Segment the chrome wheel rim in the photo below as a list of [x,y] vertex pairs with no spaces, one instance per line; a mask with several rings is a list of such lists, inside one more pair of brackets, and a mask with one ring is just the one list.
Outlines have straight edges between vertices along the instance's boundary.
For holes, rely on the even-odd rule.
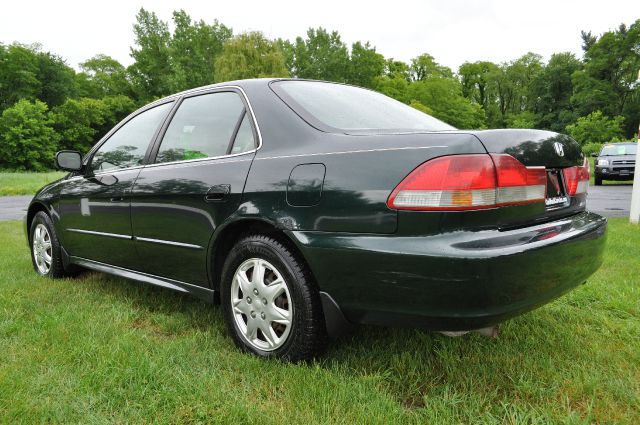
[[282,346],[286,341],[290,333],[293,315],[293,304],[288,287],[280,272],[268,261],[257,258],[252,258],[243,262],[237,269],[234,275],[231,287],[231,306],[236,326],[247,343],[251,346],[263,351],[272,351]]
[[38,224],[35,229],[33,235],[33,241],[32,245],[33,249],[33,254],[36,266],[40,274],[46,275],[50,271],[52,262],[52,244],[49,232],[46,226],[42,224]]

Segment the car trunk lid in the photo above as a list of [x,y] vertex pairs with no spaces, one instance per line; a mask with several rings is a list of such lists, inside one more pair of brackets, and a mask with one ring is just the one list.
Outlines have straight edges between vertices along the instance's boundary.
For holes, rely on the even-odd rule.
[[513,214],[501,220],[501,226],[506,227],[538,222],[572,214],[585,209],[586,199],[586,193],[574,193],[577,188],[571,183],[571,179],[577,177],[573,174],[577,167],[582,167],[585,163],[585,158],[578,143],[569,136],[549,131],[524,129],[504,129],[479,131],[472,133],[481,141],[489,154],[507,154],[512,156],[527,167],[545,167],[547,175],[547,184],[544,208],[522,209],[521,214]]
[[502,130],[488,130],[472,132],[481,142],[489,153],[508,154],[515,158],[526,166],[544,166],[549,169],[558,169],[573,166],[581,166],[584,158],[578,143],[569,136],[549,131],[521,129],[506,129]]
[[548,131],[530,130],[487,130],[483,131],[455,131],[448,134],[470,134],[477,138],[496,164],[500,157],[510,156],[529,169],[542,169],[546,179],[546,189],[542,201],[497,206],[490,208],[479,209],[469,208],[465,211],[411,211],[404,210],[399,212],[400,231],[420,232],[422,220],[428,217],[438,217],[439,231],[452,231],[475,228],[495,228],[506,229],[528,226],[557,219],[575,214],[585,209],[586,193],[581,191],[589,184],[585,179],[585,174],[580,174],[585,159],[577,142],[568,136]]

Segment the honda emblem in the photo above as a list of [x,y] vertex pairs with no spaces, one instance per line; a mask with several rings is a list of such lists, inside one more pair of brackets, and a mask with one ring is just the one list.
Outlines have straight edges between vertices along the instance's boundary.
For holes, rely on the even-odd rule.
[[556,152],[558,156],[562,157],[564,156],[564,152],[563,145],[559,142],[555,142],[553,146],[554,146],[555,152]]

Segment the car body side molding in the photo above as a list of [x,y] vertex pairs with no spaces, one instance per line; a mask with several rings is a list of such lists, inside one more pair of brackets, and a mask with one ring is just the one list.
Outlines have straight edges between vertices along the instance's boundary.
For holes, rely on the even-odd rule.
[[126,278],[181,292],[190,294],[208,303],[213,303],[215,291],[213,290],[183,282],[123,268],[80,257],[70,256],[70,263],[96,271],[107,273]]
[[131,240],[133,236],[120,234],[94,231],[80,229],[70,228],[65,229],[70,232],[99,236],[102,236],[123,239],[127,239]]
[[160,244],[174,246],[187,248],[200,250],[204,248],[199,245],[180,242],[170,241],[150,238],[142,237],[134,237],[134,240],[145,242]]

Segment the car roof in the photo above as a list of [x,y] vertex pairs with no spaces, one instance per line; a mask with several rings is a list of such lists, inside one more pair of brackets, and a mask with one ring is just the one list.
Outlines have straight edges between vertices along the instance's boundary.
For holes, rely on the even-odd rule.
[[[166,96],[151,103],[152,104],[160,103],[181,96],[188,95],[220,87],[232,86],[236,86],[243,89],[249,86],[261,85],[262,84],[267,85],[275,81],[319,82],[332,84],[345,85],[351,85],[344,83],[313,79],[309,79],[285,77],[270,77],[266,78],[256,78],[236,80],[221,82],[193,88]],[[365,89],[367,88],[357,86],[353,86]]]

